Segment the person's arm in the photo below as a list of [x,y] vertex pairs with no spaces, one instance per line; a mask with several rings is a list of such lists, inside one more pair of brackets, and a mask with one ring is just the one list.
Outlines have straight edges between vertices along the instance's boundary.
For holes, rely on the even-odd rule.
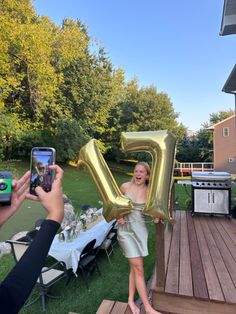
[[7,206],[0,206],[0,226],[4,224],[17,210],[24,200],[25,199],[28,192],[28,188],[30,177],[30,171],[28,171],[18,180],[13,180],[12,186],[12,190],[11,205]]
[[29,296],[38,278],[46,258],[52,242],[55,235],[60,225],[59,223],[53,220],[45,220],[42,224],[40,229],[37,234],[35,238],[28,248],[25,253],[10,273],[5,279],[0,286],[0,295],[1,313],[3,314],[18,313],[21,308],[24,304]]
[[52,185],[52,190],[46,194],[41,187],[36,187],[37,197],[28,193],[27,197],[32,200],[39,200],[48,212],[47,218],[43,223],[35,238],[20,260],[3,282],[0,287],[0,295],[1,313],[17,313],[23,305],[27,299],[35,284],[43,266],[43,264],[48,253],[50,246],[64,216],[64,207],[62,195],[61,180],[63,176],[63,172],[61,168],[55,165],[49,168],[56,170],[56,177]]

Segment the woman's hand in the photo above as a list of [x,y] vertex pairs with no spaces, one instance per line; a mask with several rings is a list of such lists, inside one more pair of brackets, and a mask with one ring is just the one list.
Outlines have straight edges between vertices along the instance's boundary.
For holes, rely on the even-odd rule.
[[11,205],[7,206],[0,206],[0,226],[4,224],[17,210],[25,199],[28,192],[28,188],[30,179],[30,171],[28,171],[18,180],[13,180],[12,184],[12,188]]
[[117,220],[118,224],[123,225],[125,224],[125,219],[122,217]]

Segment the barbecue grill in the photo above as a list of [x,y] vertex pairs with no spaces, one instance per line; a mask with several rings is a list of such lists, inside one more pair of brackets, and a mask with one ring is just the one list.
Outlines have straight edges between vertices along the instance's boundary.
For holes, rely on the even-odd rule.
[[226,172],[192,172],[192,183],[191,181],[192,189],[192,212],[195,213],[216,214],[220,214],[229,215],[230,208],[231,204],[231,188],[232,184],[231,179],[231,175]]

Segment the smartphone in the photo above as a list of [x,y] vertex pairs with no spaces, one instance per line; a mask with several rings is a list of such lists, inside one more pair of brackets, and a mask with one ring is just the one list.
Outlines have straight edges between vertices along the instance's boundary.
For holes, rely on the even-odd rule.
[[10,205],[11,203],[12,184],[12,173],[10,172],[0,172],[0,205]]
[[50,165],[54,165],[56,156],[55,149],[51,147],[34,147],[31,151],[31,156],[30,169],[31,173],[30,182],[30,193],[34,195],[37,195],[35,189],[37,186],[41,186],[45,192],[49,192],[51,190],[52,184],[54,177],[54,171],[50,169],[49,168]]

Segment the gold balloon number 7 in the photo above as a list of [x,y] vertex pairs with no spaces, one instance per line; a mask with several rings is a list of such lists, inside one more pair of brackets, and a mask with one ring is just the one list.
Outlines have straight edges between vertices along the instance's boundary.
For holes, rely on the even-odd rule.
[[122,133],[121,138],[121,144],[123,152],[145,151],[150,153],[152,156],[152,165],[149,186],[147,198],[143,213],[152,217],[153,218],[166,219],[170,220],[169,213],[169,200],[174,164],[176,139],[173,134],[165,130],[159,131],[133,132]]
[[[175,152],[175,147],[176,139],[170,132],[163,130],[160,131],[126,132],[121,133],[121,149],[125,152],[131,152],[146,151],[152,155],[152,163],[149,187],[147,198],[143,213],[154,218],[165,219],[169,220],[171,218],[169,214],[169,197],[173,171]],[[86,165],[91,174],[102,199],[103,205],[103,215],[107,221],[123,216],[133,210],[133,204],[128,198],[121,194],[117,184],[108,167],[101,153],[96,145],[95,139],[92,139],[80,149],[78,165],[82,163]]]

